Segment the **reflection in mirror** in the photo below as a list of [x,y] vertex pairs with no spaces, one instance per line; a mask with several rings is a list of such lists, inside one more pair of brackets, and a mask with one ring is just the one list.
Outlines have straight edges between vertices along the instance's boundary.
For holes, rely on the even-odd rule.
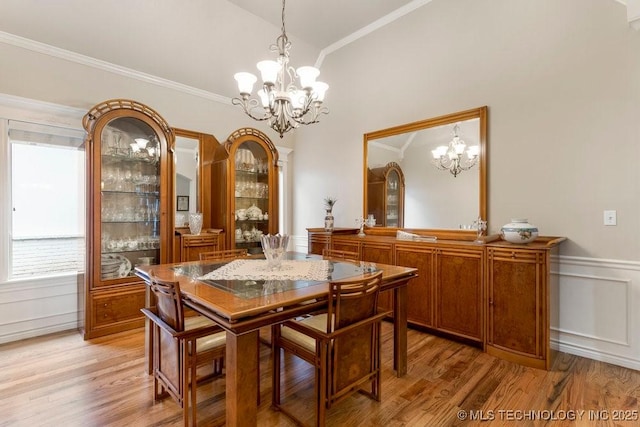
[[[412,229],[468,229],[478,217],[486,219],[486,106],[476,109],[365,134],[364,147],[365,158],[364,215],[385,212],[385,207],[376,206],[375,200],[385,203],[392,201],[394,196],[388,192],[392,185],[387,184],[387,193],[383,196],[376,194],[372,180],[382,170],[388,170],[390,166],[399,168],[404,177],[404,197],[398,204],[404,208],[395,210],[404,216],[395,223],[381,218],[376,218],[376,226],[401,227]],[[467,148],[479,146],[479,154],[477,162],[467,169],[454,172],[437,164],[432,152],[439,146],[449,146],[454,137],[455,125],[459,139],[465,142]],[[462,160],[467,160],[466,149]],[[393,208],[386,207],[392,213]]]
[[188,222],[188,213],[200,212],[199,187],[200,142],[198,138],[189,137],[181,135],[176,131],[174,156],[175,162],[175,193],[176,197],[175,204],[175,223],[176,227],[180,227],[185,226]]

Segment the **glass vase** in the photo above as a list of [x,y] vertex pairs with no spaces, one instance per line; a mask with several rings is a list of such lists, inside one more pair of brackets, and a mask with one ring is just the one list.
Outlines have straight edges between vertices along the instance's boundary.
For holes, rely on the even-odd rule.
[[271,235],[269,234],[261,236],[261,243],[265,257],[267,261],[267,266],[268,270],[273,271],[281,270],[282,261],[286,253],[289,239],[289,235]]
[[326,210],[326,213],[324,221],[324,230],[327,231],[333,231],[334,227],[334,218],[331,210]]
[[199,235],[201,233],[203,221],[202,213],[191,213],[189,216],[189,227],[191,234],[195,235]]

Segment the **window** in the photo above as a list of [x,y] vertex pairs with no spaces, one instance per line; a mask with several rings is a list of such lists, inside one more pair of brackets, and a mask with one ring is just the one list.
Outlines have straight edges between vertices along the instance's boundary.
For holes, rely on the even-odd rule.
[[85,155],[83,145],[84,132],[76,130],[10,120],[8,124],[10,175],[10,214],[8,280],[72,273],[84,270],[85,198],[84,184],[85,180]]

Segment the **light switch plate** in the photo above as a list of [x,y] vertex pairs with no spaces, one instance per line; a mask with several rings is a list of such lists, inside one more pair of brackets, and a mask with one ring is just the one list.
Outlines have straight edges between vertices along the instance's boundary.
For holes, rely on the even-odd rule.
[[616,226],[617,224],[617,212],[614,210],[605,210],[604,213],[604,225],[607,226]]

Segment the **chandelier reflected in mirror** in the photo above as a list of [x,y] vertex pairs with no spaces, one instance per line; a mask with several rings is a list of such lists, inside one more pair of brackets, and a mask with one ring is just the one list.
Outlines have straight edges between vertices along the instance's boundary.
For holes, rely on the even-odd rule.
[[478,159],[480,152],[480,147],[477,145],[467,147],[466,143],[459,137],[459,125],[457,122],[453,128],[453,139],[449,142],[448,146],[439,146],[432,151],[433,158],[432,162],[438,169],[447,170],[455,177],[463,171],[468,170],[477,164]]
[[[258,62],[257,67],[261,74],[262,82],[262,88],[257,92],[258,98],[251,98],[253,87],[257,80],[256,75],[246,72],[235,73],[234,77],[238,84],[240,98],[232,98],[232,104],[241,106],[246,114],[257,121],[268,121],[269,126],[277,132],[282,139],[283,134],[302,125],[317,123],[319,114],[328,114],[328,109],[322,106],[328,84],[315,80],[320,72],[317,68],[309,66],[303,66],[296,69],[289,65],[289,51],[291,47],[291,43],[288,39],[285,28],[285,0],[282,4],[282,34],[277,38],[276,43],[270,46],[270,51],[279,53],[276,61],[268,60]],[[296,85],[296,78],[299,82],[299,86]]]

